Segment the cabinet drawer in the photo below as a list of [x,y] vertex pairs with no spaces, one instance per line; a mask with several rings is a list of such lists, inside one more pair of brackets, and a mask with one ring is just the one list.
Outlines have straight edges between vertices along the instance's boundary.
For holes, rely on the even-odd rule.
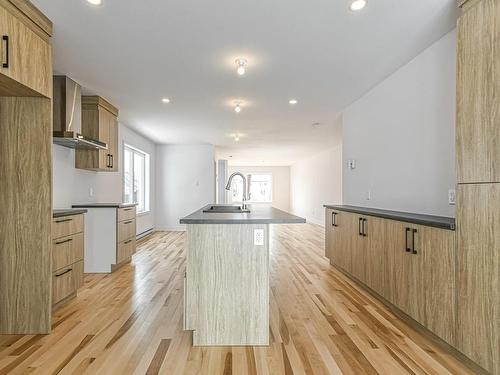
[[56,239],[78,233],[83,232],[84,228],[84,218],[83,214],[79,214],[81,215],[76,215],[57,218],[53,218],[52,229],[52,238]]
[[135,253],[136,247],[136,241],[135,237],[122,242],[120,242],[117,247],[117,264],[119,264],[131,258],[131,256]]
[[136,208],[134,205],[133,207],[119,208],[118,207],[117,221],[119,222],[127,220],[135,219],[136,215]]
[[78,261],[83,260],[84,248],[84,233],[79,233],[73,235],[53,240],[52,245],[52,257],[53,261],[52,266],[52,270],[55,271],[72,264]]
[[79,261],[67,267],[61,269],[53,273],[53,281],[52,279],[53,287],[53,293],[52,300],[53,304],[55,304],[75,293],[80,286],[82,285],[83,281],[83,261]]
[[130,219],[132,220],[128,220],[117,223],[117,242],[122,242],[131,238],[135,238],[136,234],[136,223],[135,219]]

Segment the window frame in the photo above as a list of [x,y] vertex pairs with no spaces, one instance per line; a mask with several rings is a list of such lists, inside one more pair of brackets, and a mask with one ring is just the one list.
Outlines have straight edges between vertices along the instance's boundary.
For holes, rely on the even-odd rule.
[[[241,172],[245,177],[250,174],[251,175],[269,175],[270,177],[271,190],[270,193],[270,200],[268,201],[255,201],[252,199],[248,200],[247,203],[256,204],[271,204],[273,203],[274,195],[274,176],[272,172],[262,171],[256,171],[252,172]],[[233,197],[231,192],[230,197],[232,203],[240,202],[242,201],[237,201],[233,200]],[[255,182],[254,181],[253,177],[251,182]],[[241,177],[240,179],[237,181],[241,181]]]
[[[122,154],[123,160],[122,183],[122,200],[126,203],[130,203],[125,201],[125,154],[127,150],[132,152],[132,181],[134,180],[135,176],[134,159],[134,155],[137,154],[144,157],[144,166],[143,164],[144,172],[144,210],[140,211],[138,209],[137,214],[138,216],[148,214],[151,212],[151,171],[150,154],[136,147],[123,141],[123,150]],[[136,201],[131,203],[137,203]]]

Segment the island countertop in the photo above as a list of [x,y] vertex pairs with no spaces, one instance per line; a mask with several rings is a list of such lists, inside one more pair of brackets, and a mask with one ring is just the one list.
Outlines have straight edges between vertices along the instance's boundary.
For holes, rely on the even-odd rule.
[[211,213],[203,212],[203,210],[213,205],[208,205],[179,220],[181,224],[279,224],[306,223],[305,219],[267,205],[249,205],[250,213]]

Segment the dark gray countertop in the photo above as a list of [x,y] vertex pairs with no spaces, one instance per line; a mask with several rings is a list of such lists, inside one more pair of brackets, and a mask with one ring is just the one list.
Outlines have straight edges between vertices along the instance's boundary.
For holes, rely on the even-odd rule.
[[455,230],[455,219],[450,217],[435,216],[429,215],[412,213],[370,208],[345,205],[324,205],[324,207],[336,210],[349,212],[395,220],[405,222],[423,225],[433,227],[451,230]]
[[86,209],[54,209],[53,212],[53,218],[68,216],[74,215],[87,213],[89,211]]
[[73,208],[123,208],[135,206],[138,205],[135,203],[90,203],[86,204],[80,204],[72,205]]
[[180,224],[278,224],[301,223],[306,223],[305,219],[288,213],[284,211],[274,208],[268,205],[253,205],[249,206],[251,213],[204,213],[203,210],[212,205],[208,205],[181,219]]

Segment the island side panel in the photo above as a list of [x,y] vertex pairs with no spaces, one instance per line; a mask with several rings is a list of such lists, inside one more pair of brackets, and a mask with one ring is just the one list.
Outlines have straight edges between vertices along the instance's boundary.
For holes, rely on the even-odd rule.
[[[188,255],[186,276],[185,329],[193,329],[193,346],[230,346],[249,345],[256,346],[269,344],[269,224],[189,224],[188,229]],[[264,245],[254,245],[254,229],[262,229],[264,233]]]

